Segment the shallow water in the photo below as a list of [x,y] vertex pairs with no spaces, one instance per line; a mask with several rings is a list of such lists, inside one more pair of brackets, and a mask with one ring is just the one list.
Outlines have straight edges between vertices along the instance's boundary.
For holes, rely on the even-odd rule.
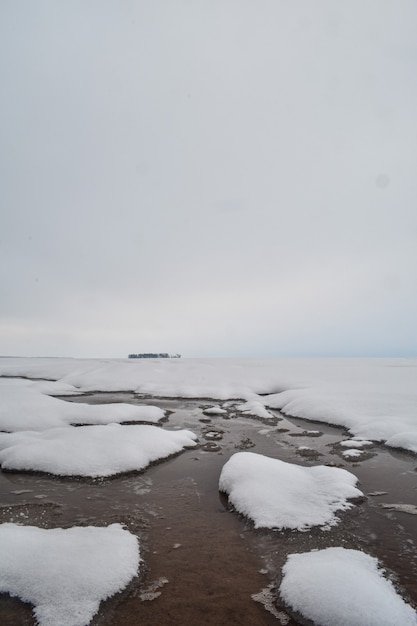
[[[123,523],[140,538],[144,563],[140,576],[122,593],[101,604],[100,611],[91,623],[97,625],[211,624],[262,625],[304,623],[285,614],[285,608],[278,605],[275,589],[279,585],[281,568],[289,553],[333,546],[361,549],[379,558],[407,599],[417,604],[417,517],[410,513],[384,508],[383,504],[417,504],[417,460],[415,456],[375,446],[366,451],[361,460],[347,461],[337,443],[349,437],[342,429],[274,414],[275,418],[265,422],[237,413],[230,405],[226,416],[205,416],[202,409],[216,403],[208,400],[141,398],[129,393],[96,394],[64,398],[69,401],[94,403],[125,402],[154,404],[172,412],[162,427],[169,429],[189,428],[198,434],[201,446],[149,468],[143,473],[103,480],[61,479],[45,475],[22,473],[0,473],[0,522],[11,521],[48,527],[67,527],[75,525],[105,525],[116,522]],[[315,530],[303,533],[254,530],[251,524],[228,508],[227,499],[218,492],[218,480],[221,469],[230,456],[243,448],[306,466],[328,463],[344,467],[358,476],[360,489],[366,494],[386,492],[382,495],[368,495],[366,500],[342,516],[341,524],[327,531]],[[3,594],[0,598],[0,624],[7,626],[35,624],[29,607]]]

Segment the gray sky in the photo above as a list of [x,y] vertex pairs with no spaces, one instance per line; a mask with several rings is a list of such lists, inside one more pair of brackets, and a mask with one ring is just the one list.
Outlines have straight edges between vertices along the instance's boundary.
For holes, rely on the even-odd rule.
[[0,354],[125,357],[129,352],[154,351],[180,352],[185,356],[388,355],[417,355],[417,5],[414,0],[284,0],[71,0],[1,0],[0,11]]

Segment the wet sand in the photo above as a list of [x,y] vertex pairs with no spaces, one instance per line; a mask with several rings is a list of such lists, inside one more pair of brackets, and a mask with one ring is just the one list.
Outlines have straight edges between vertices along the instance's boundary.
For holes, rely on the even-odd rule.
[[[277,602],[275,590],[280,584],[281,568],[289,553],[333,546],[361,549],[381,560],[405,598],[417,604],[417,517],[411,513],[382,507],[388,504],[417,505],[417,460],[415,456],[377,446],[368,449],[362,460],[346,460],[338,443],[347,436],[342,429],[298,419],[288,419],[275,412],[275,418],[265,422],[238,413],[229,405],[227,415],[204,415],[204,408],[216,403],[208,400],[141,398],[129,393],[97,394],[62,398],[69,401],[94,403],[115,402],[150,403],[172,412],[162,427],[169,429],[188,428],[198,434],[201,446],[149,468],[144,472],[103,480],[63,479],[46,475],[23,473],[0,473],[0,521],[39,525],[46,528],[122,523],[139,537],[144,561],[140,574],[125,591],[101,604],[99,613],[91,623],[96,626],[141,624],[145,626],[196,624],[210,625],[229,624],[249,625],[306,624],[299,618],[289,615]],[[231,510],[225,497],[217,491],[220,470],[230,456],[242,448],[308,466],[323,463],[340,465],[357,475],[367,499],[342,516],[340,524],[328,531],[316,530],[305,532],[254,530],[252,524]],[[0,623],[5,626],[34,625],[30,606],[0,594]]]

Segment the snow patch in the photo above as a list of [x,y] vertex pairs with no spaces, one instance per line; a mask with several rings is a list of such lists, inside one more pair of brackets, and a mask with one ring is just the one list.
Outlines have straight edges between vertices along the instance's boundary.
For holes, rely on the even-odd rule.
[[158,407],[145,405],[141,406],[122,403],[117,403],[98,405],[89,405],[84,403],[70,402],[51,397],[40,391],[46,385],[25,380],[0,379],[0,392],[2,400],[0,406],[0,430],[10,432],[30,430],[44,430],[72,424],[106,424],[118,422],[141,421],[156,423],[164,417],[164,411]]
[[245,402],[241,404],[236,405],[236,409],[241,412],[248,415],[252,415],[258,417],[262,419],[271,419],[273,416],[271,412],[266,409],[264,403],[259,400],[252,399]]
[[227,413],[228,412],[224,409],[218,406],[214,406],[204,409],[203,413],[210,415],[222,415]]
[[107,527],[75,527],[67,529],[46,529],[9,523],[0,525],[0,591],[20,598],[34,605],[34,613],[40,626],[85,626],[97,612],[101,601],[124,589],[137,574],[140,561],[138,539],[119,524],[113,524]]
[[362,456],[364,451],[351,448],[342,452],[342,455],[347,458],[357,458]]
[[303,531],[315,526],[328,527],[336,524],[339,520],[335,515],[335,511],[345,511],[354,505],[347,500],[364,496],[356,487],[357,477],[343,469],[324,466],[306,467],[288,463],[251,452],[240,452],[233,455],[224,466],[220,475],[219,486],[220,491],[227,493],[230,501],[237,511],[253,520],[255,528],[289,528]]
[[103,426],[65,427],[38,432],[0,433],[0,463],[3,469],[16,470],[40,471],[62,476],[105,477],[125,472],[142,470],[147,467],[150,463],[180,452],[183,448],[196,446],[196,435],[188,430],[168,431],[155,426],[145,425],[122,426],[117,423]]
[[341,441],[339,445],[350,448],[360,448],[370,446],[374,445],[373,444],[373,442],[369,440],[365,440],[352,438],[352,439]]
[[386,444],[391,447],[407,449],[417,454],[417,429],[412,431],[400,432],[387,439]]
[[360,551],[335,547],[306,553],[289,555],[286,563],[283,568],[283,578],[280,588],[280,594],[285,603],[308,619],[321,626],[394,626],[417,626],[416,613],[396,592],[391,582],[385,579],[376,559]]

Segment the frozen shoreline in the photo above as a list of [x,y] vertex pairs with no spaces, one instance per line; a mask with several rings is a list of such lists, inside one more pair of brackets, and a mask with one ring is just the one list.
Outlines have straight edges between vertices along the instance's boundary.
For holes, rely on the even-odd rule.
[[[69,375],[53,382],[0,378],[3,404],[0,408],[0,424],[16,432],[0,433],[0,456],[6,469],[15,466],[17,473],[0,472],[0,522],[47,528],[124,524],[143,544],[146,576],[102,607],[117,606],[117,615],[128,622],[138,613],[143,624],[156,623],[171,611],[172,625],[194,620],[200,609],[205,616],[208,610],[206,590],[214,585],[221,597],[212,624],[223,622],[230,609],[239,603],[239,624],[272,624],[275,618],[252,605],[259,601],[285,624],[299,624],[280,602],[277,592],[287,555],[336,547],[369,553],[395,574],[401,596],[417,603],[417,538],[415,524],[415,457],[351,432],[344,423],[332,426],[312,415],[315,424],[289,414],[301,405],[315,407],[330,399],[329,409],[355,389],[362,403],[381,383],[380,372],[350,362],[356,375],[341,383],[342,370],[321,368],[314,381],[270,395],[276,375],[267,368],[252,379],[254,363],[218,369],[206,361],[195,368],[189,363],[171,376],[159,362],[149,363],[146,386],[153,377],[156,392],[112,391],[108,379],[111,372],[123,377],[118,362],[100,368],[95,360],[71,375],[88,385],[99,378],[106,391],[92,393],[74,386]],[[338,498],[341,515],[336,521],[330,508],[326,520],[314,517],[308,500],[317,493],[333,506]],[[374,427],[382,405],[379,397],[368,405],[368,423],[356,413],[356,425],[364,430]],[[136,455],[142,445],[160,464],[145,466],[131,457],[138,470],[126,465],[126,453]],[[352,507],[344,502],[347,475],[351,488],[356,480],[365,496]],[[171,397],[166,391],[180,388],[184,374],[188,388],[199,398]],[[394,424],[404,440],[403,427],[412,414],[406,392],[402,418]],[[180,438],[177,458],[171,457],[162,440]],[[246,571],[242,571],[242,539],[251,552]],[[396,377],[395,392],[411,388],[402,374]],[[186,600],[190,584],[199,586],[190,605]],[[0,616],[8,611],[9,601],[0,597]],[[369,379],[364,387],[357,381],[367,370]],[[260,591],[259,569],[268,577]],[[231,498],[218,493],[219,480]],[[31,473],[24,468],[68,476]],[[217,389],[216,400],[210,400],[208,391]],[[322,471],[325,481],[310,480]],[[326,613],[326,593],[320,603]],[[204,573],[209,558],[211,565],[206,577]],[[234,400],[225,392],[235,389]],[[276,478],[284,489],[275,490]],[[256,573],[255,559],[262,561]],[[287,415],[277,405],[285,404]],[[382,372],[392,367],[385,362]],[[135,380],[140,373],[133,367]],[[385,390],[378,395],[388,399]],[[227,553],[227,566],[221,565]]]
[[[266,616],[262,604],[254,603],[251,597],[261,598],[266,608],[277,593],[268,592],[268,579],[278,585],[286,554],[326,548],[335,545],[369,552],[395,573],[400,586],[417,602],[416,576],[417,566],[415,517],[398,509],[384,509],[383,503],[411,503],[415,501],[414,457],[372,445],[361,459],[354,460],[344,459],[341,441],[350,442],[340,429],[325,425],[311,431],[306,420],[273,416],[269,423],[234,411],[233,403],[222,402],[216,406],[224,411],[209,411],[214,402],[174,399],[167,399],[156,402],[170,416],[163,429],[192,429],[198,436],[202,446],[184,452],[177,457],[148,468],[145,473],[123,475],[95,482],[22,473],[0,475],[0,522],[12,521],[45,527],[123,523],[140,538],[148,574],[139,583],[138,592],[131,588],[121,597],[108,600],[98,616],[117,609],[116,614],[127,621],[140,614],[142,623],[149,625],[163,619],[169,612],[175,625],[194,620],[198,612],[212,611],[213,624],[222,622],[231,607],[238,611],[240,624],[278,624],[273,615]],[[368,496],[365,502],[342,514],[341,524],[326,531],[316,529],[306,532],[254,530],[253,524],[230,510],[226,501],[218,492],[218,479],[227,459],[238,451],[248,449],[292,463],[308,466],[320,464],[341,465],[358,476],[361,490]],[[122,393],[67,397],[71,404],[101,404],[105,398],[112,403],[129,402],[142,404],[145,400],[132,394]],[[213,441],[218,447],[217,452],[205,452],[203,442],[215,432],[220,436]],[[0,601],[0,616],[11,603],[3,597]],[[191,584],[194,590],[193,603],[186,602]],[[304,456],[305,448],[316,451],[317,457]],[[207,589],[211,589],[216,596],[215,611],[212,596],[207,597]],[[299,622],[290,618],[289,624],[293,626]],[[213,559],[208,571],[207,559]],[[286,609],[278,606],[278,615]],[[153,398],[146,402],[155,405]]]
[[[52,380],[56,382],[41,382],[33,383],[46,401],[46,395],[66,395],[97,392],[133,392],[143,397],[200,398],[211,398],[222,401],[239,397],[246,406],[246,411],[259,416],[268,414],[268,408],[277,409],[286,415],[345,427],[354,436],[380,442],[417,453],[417,359],[272,359],[268,360],[248,359],[152,359],[140,361],[125,360],[0,358],[0,376],[13,376]],[[11,427],[2,426],[0,415],[0,429],[7,430]]]

